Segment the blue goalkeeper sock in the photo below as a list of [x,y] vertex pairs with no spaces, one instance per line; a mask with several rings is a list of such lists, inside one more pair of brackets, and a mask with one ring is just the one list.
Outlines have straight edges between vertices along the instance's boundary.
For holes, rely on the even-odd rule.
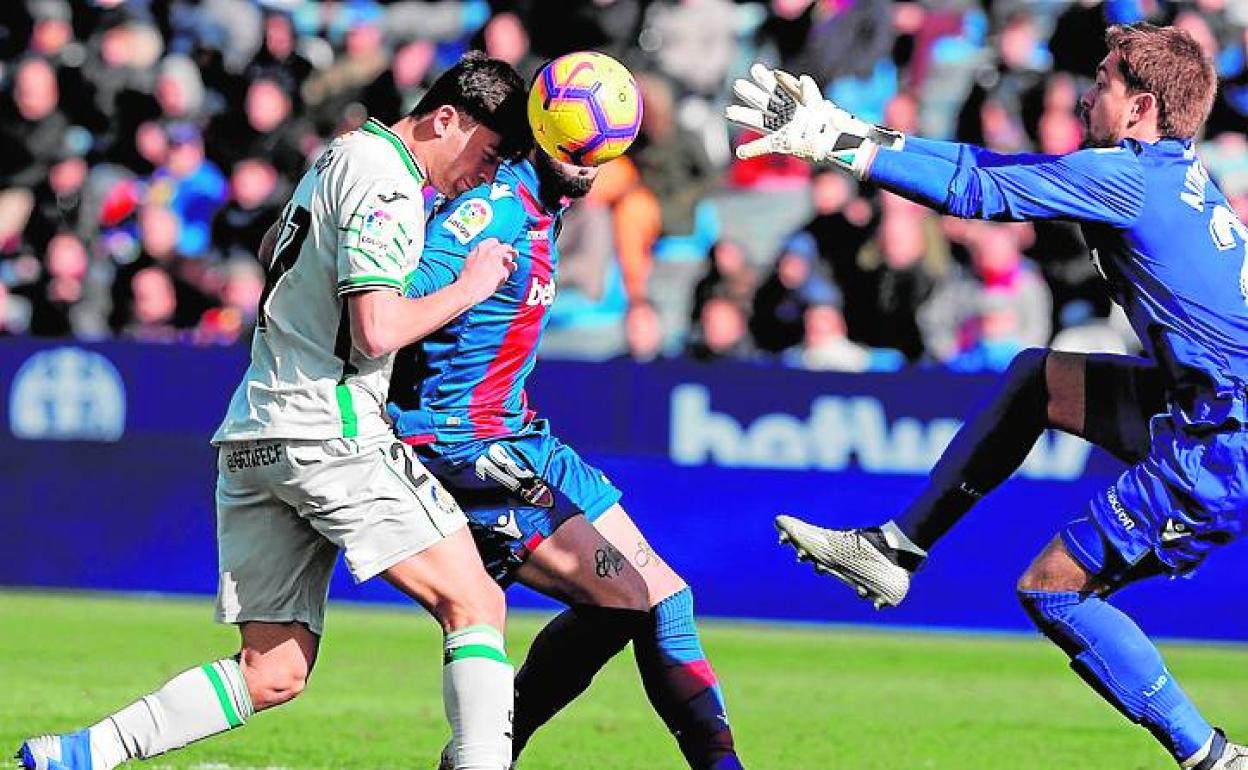
[[1103,599],[1074,592],[1019,591],[1020,601],[1039,629],[1071,657],[1071,667],[1094,689],[1130,720],[1147,728],[1178,762],[1187,760],[1206,746],[1214,732],[1166,667],[1159,651],[1131,619]]
[[634,640],[634,652],[646,693],[656,711],[676,738],[686,760],[692,770],[741,770],[743,766],[737,757],[721,690],[701,645],[693,613],[692,591],[686,587],[656,605],[652,611],[652,633],[638,635]]

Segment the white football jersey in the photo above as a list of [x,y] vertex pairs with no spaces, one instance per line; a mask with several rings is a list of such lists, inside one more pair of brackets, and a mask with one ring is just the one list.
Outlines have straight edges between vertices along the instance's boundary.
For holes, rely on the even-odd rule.
[[403,293],[405,277],[416,267],[423,244],[425,216],[422,192],[425,176],[401,138],[372,119],[364,127],[334,140],[303,177],[284,210],[260,305],[248,370],[234,393],[225,419],[213,437],[213,443],[266,438],[319,440],[374,436],[390,431],[383,415],[394,354],[370,359],[353,347],[346,296],[359,291],[384,290]]

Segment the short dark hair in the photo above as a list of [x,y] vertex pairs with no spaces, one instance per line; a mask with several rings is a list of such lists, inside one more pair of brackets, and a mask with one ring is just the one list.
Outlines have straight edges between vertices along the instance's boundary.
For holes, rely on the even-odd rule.
[[1158,101],[1158,129],[1163,137],[1191,139],[1198,133],[1211,112],[1217,91],[1217,78],[1214,66],[1195,40],[1186,31],[1173,27],[1160,27],[1145,23],[1112,26],[1105,32],[1108,50],[1119,52],[1120,70],[1130,93],[1152,93]]
[[524,156],[531,149],[533,141],[526,114],[526,89],[521,78],[511,65],[498,59],[493,59],[479,51],[470,51],[437,79],[410,114],[413,118],[428,115],[444,105],[452,106],[471,119],[496,132],[501,137],[499,155],[506,159],[514,159]]

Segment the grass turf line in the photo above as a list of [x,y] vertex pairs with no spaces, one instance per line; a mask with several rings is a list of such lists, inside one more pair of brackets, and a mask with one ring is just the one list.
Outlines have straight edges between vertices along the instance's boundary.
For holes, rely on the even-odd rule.
[[[739,625],[704,623],[704,641],[725,691],[740,752],[747,766],[792,770],[998,767],[1127,770],[1173,766],[1147,734],[1112,711],[1066,669],[1064,656],[1039,639]],[[246,727],[139,766],[155,770],[387,770],[433,767],[445,736],[440,693],[440,632],[423,612],[331,604],[325,641],[308,691],[294,703],[254,718]],[[78,728],[150,691],[177,672],[235,651],[234,629],[213,625],[208,601],[11,592],[0,594],[0,747],[7,756],[27,735]],[[627,651],[600,674],[586,695],[537,735],[523,758],[523,770],[648,770],[684,767],[672,741],[647,705]],[[1242,740],[1248,737],[1248,646],[1166,645],[1169,665],[1211,720]],[[544,618],[522,614],[512,618],[508,638],[510,656],[517,665]]]

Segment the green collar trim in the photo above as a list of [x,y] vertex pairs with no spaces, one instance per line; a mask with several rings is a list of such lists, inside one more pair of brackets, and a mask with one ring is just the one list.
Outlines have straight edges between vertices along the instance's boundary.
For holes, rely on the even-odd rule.
[[408,147],[394,132],[374,118],[370,118],[362,127],[365,132],[384,139],[392,145],[403,161],[408,170],[417,181],[418,185],[424,185],[426,177]]

